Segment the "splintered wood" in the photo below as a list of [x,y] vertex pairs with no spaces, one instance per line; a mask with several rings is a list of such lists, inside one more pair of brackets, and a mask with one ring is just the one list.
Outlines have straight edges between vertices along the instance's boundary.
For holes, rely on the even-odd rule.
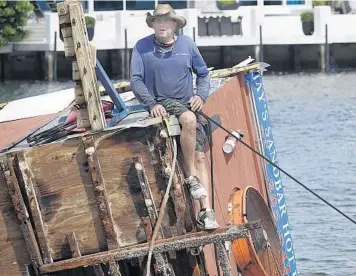
[[96,65],[96,47],[89,44],[83,9],[81,1],[76,1],[66,0],[65,2],[57,4],[58,13],[61,33],[63,38],[65,55],[67,57],[72,57],[75,59],[72,64],[72,69],[73,79],[76,83],[76,87],[80,86],[82,94],[76,93],[75,95],[76,103],[80,105],[77,118],[77,124],[79,128],[90,128],[97,131],[102,130],[106,127],[106,123],[104,114],[101,103],[99,88],[97,82],[95,67]]

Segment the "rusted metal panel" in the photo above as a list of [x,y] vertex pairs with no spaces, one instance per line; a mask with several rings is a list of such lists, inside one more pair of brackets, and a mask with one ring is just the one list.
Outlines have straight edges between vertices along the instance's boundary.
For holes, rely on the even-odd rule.
[[[229,240],[243,238],[248,236],[248,230],[257,229],[261,227],[260,222],[251,222],[249,223],[243,224],[229,228],[221,228],[212,232],[200,231],[202,232],[191,233],[181,236],[165,239],[157,240],[153,250],[153,254],[166,252],[172,250],[174,251],[186,248],[197,247],[208,244],[222,242]],[[111,261],[115,261],[143,256],[147,255],[149,250],[149,243],[137,245],[128,247],[94,254],[74,259],[60,261],[50,264],[45,264],[40,267],[40,273],[50,273],[67,269],[70,269],[82,266],[89,266]]]

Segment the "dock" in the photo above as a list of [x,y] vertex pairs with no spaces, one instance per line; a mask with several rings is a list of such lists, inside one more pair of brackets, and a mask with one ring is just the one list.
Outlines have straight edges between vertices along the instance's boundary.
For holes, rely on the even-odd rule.
[[[233,10],[210,12],[195,8],[177,9],[176,11],[187,18],[187,25],[183,28],[182,33],[189,36],[195,41],[207,63],[209,67],[222,68],[230,67],[249,56],[253,57],[258,61],[266,61],[272,65],[272,70],[288,71],[311,70],[327,71],[333,67],[342,68],[356,68],[356,35],[352,27],[356,25],[356,14],[333,14],[330,6],[317,6],[312,9],[314,16],[314,33],[310,35],[304,35],[300,15],[303,9],[291,9],[285,6],[280,8],[276,14],[263,7],[257,6],[253,7],[249,6]],[[56,79],[57,75],[61,78],[70,78],[66,73],[70,64],[64,59],[64,44],[59,37],[59,29],[58,14],[54,12],[45,12],[44,17],[30,20],[28,24],[28,29],[31,33],[29,37],[20,43],[16,43],[0,49],[4,79],[11,79],[24,74],[24,68],[40,67],[42,71],[26,74],[32,78],[39,78],[51,80]],[[97,11],[90,13],[96,20],[94,37],[92,41],[98,52],[98,57],[111,78],[127,79],[129,71],[130,53],[136,42],[141,38],[150,34],[152,30],[145,24],[145,17],[148,10],[137,11],[124,10],[120,11]]]

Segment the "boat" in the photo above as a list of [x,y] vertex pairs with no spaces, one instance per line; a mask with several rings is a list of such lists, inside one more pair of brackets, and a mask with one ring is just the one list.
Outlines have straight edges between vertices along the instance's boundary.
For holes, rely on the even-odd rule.
[[[84,64],[93,68],[84,72],[96,72],[103,86],[96,95],[99,101],[93,103],[92,95],[83,95],[77,80],[73,89],[7,103],[0,111],[1,144],[0,163],[0,244],[1,248],[0,275],[176,275],[186,276],[229,275],[260,276],[297,275],[296,264],[282,181],[279,170],[270,164],[278,161],[263,83],[263,75],[267,64],[247,61],[231,68],[210,71],[211,86],[210,95],[200,115],[205,118],[209,137],[205,161],[210,171],[209,185],[210,197],[220,228],[213,231],[202,231],[196,224],[196,206],[184,184],[184,173],[179,145],[180,126],[176,117],[152,118],[134,96],[128,83],[113,85],[98,61],[80,60],[78,53],[77,60],[79,68]],[[42,111],[34,104],[31,112],[13,115],[17,106],[26,106],[29,101],[50,107]],[[93,117],[84,117],[84,111],[93,112],[94,107],[99,112]],[[88,76],[81,71],[81,85],[89,83]],[[223,146],[232,141],[231,153]],[[99,116],[103,116],[102,127],[97,125]],[[79,101],[87,103],[85,109]]]

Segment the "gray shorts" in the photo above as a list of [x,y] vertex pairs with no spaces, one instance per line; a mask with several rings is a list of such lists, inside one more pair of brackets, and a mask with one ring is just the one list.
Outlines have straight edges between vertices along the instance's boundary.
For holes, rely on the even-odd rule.
[[[207,134],[205,130],[205,125],[206,127],[207,121],[200,115],[198,115],[197,118],[196,140],[196,151],[199,152],[205,152],[206,150]],[[189,107],[185,104],[178,100],[172,99],[165,99],[167,100],[160,101],[159,104],[161,104],[166,110],[170,115],[174,115],[178,117],[178,120],[182,114],[187,111],[190,111]]]

